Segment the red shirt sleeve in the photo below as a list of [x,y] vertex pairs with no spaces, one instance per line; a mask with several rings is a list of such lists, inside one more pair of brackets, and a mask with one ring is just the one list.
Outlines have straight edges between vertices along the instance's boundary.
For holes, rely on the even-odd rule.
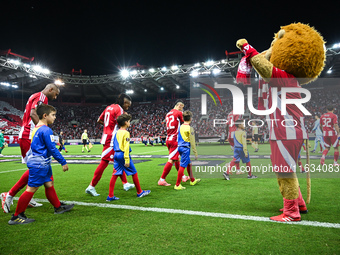
[[32,100],[31,110],[36,108],[39,104],[39,102],[41,103],[48,104],[48,98],[45,96],[43,101],[39,100],[41,99],[40,95],[36,97],[35,97],[33,101]]
[[333,125],[336,124],[338,124],[338,119],[337,115],[333,114]]

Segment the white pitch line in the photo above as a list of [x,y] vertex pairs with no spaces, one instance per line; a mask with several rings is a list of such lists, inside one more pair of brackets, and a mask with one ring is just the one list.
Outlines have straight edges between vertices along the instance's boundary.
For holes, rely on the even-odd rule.
[[[1,171],[0,174],[5,173],[14,172],[19,171],[26,170],[29,168],[25,167],[27,168],[18,169],[3,171]],[[54,166],[59,164],[53,164],[50,166]]]
[[159,152],[168,151],[166,150],[157,150],[153,151],[148,151],[143,153],[139,153],[135,155],[138,156],[138,154],[148,154],[154,152]]
[[[230,214],[222,213],[218,213],[198,211],[185,210],[173,209],[162,208],[152,207],[145,207],[125,205],[117,205],[106,203],[91,203],[75,201],[64,201],[67,203],[72,203],[76,205],[85,206],[92,206],[96,207],[109,208],[131,210],[143,211],[165,213],[180,214],[209,217],[220,218],[247,220],[263,222],[278,223],[295,225],[299,225],[315,227],[334,228],[340,229],[340,223],[334,223],[311,221],[285,222],[278,222],[270,220],[268,217],[253,216]],[[42,199],[34,198],[38,202],[50,202],[46,199]],[[16,197],[13,199],[18,200]]]

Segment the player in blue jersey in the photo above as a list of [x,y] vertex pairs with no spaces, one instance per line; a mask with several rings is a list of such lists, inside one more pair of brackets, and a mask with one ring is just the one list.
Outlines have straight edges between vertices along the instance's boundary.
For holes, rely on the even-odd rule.
[[190,151],[191,146],[195,155],[195,160],[198,157],[195,142],[195,134],[193,129],[190,125],[192,118],[192,113],[188,110],[183,113],[183,117],[184,123],[180,127],[178,134],[178,151],[181,157],[180,162],[180,166],[178,171],[178,175],[176,184],[174,187],[175,190],[181,190],[186,189],[181,184],[182,177],[184,173],[184,169],[187,168],[188,175],[190,176],[190,184],[191,186],[195,185],[201,181],[200,179],[195,179],[193,175],[192,168],[192,164],[190,158]]
[[7,222],[11,225],[32,223],[36,220],[25,217],[25,211],[34,194],[40,186],[44,185],[46,197],[55,208],[55,214],[60,214],[70,210],[74,207],[74,204],[67,205],[60,202],[54,188],[52,177],[52,170],[51,166],[52,156],[61,164],[64,172],[68,170],[68,166],[66,161],[56,147],[52,130],[46,125],[53,124],[56,118],[56,109],[52,106],[44,104],[40,104],[36,109],[36,112],[39,118],[39,121],[32,133],[31,142],[31,147],[27,154],[27,165],[29,169],[29,175],[27,188],[20,197],[15,212],[9,222]]
[[317,114],[315,117],[316,121],[315,120],[314,126],[312,130],[313,131],[315,131],[315,136],[316,134],[315,141],[315,145],[313,151],[312,149],[312,153],[315,153],[317,148],[318,142],[320,145],[320,151],[319,153],[325,150],[325,144],[324,146],[323,135],[320,126],[320,118]]
[[238,120],[235,124],[236,128],[237,128],[234,134],[234,157],[227,169],[227,171],[223,173],[223,175],[226,180],[230,180],[230,179],[229,175],[232,168],[234,166],[242,160],[243,163],[246,163],[246,167],[248,174],[248,179],[254,179],[258,177],[254,175],[252,175],[251,170],[251,166],[248,149],[247,148],[247,142],[246,138],[247,138],[244,125],[244,121],[242,120]]
[[130,145],[130,133],[126,130],[130,125],[131,115],[127,114],[123,114],[117,117],[117,123],[120,128],[113,136],[113,148],[115,152],[114,155],[114,169],[112,177],[110,183],[109,194],[106,201],[110,202],[119,199],[118,197],[114,196],[114,190],[116,179],[120,176],[125,172],[127,176],[131,175],[137,191],[137,197],[143,197],[147,195],[152,191],[148,190],[143,190],[141,189],[137,172],[130,155],[131,150]]

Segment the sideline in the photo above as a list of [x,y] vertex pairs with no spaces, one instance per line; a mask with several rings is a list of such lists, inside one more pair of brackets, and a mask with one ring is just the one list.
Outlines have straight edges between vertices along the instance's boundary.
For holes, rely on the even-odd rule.
[[[207,217],[222,218],[244,220],[248,220],[262,222],[266,222],[284,224],[299,225],[315,227],[331,228],[335,228],[340,229],[340,223],[334,223],[311,221],[287,222],[278,222],[270,220],[269,217],[252,216],[231,214],[222,213],[218,213],[198,211],[184,210],[163,208],[151,207],[145,207],[125,205],[116,205],[108,203],[91,203],[75,201],[62,201],[68,203],[72,203],[76,205],[97,207],[130,210],[143,211],[163,213],[182,214],[187,215],[202,216]],[[48,199],[43,199],[33,198],[38,202],[48,202]],[[13,199],[17,200],[20,199],[16,197]]]

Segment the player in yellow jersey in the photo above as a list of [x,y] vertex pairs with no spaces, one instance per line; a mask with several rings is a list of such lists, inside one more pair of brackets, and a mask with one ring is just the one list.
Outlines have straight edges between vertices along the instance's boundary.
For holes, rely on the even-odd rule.
[[89,140],[87,131],[85,128],[84,132],[81,137],[83,145],[82,150],[83,154],[84,153],[84,149],[86,149],[88,153],[89,152],[91,151],[87,148],[87,143]]
[[237,129],[234,134],[234,157],[229,166],[228,167],[227,171],[223,173],[223,175],[226,180],[230,180],[229,176],[230,172],[230,170],[237,164],[235,163],[239,163],[242,158],[242,163],[246,163],[246,167],[248,174],[248,179],[254,179],[258,177],[254,175],[252,175],[251,170],[251,166],[248,149],[247,148],[247,139],[246,141],[247,136],[245,130],[244,124],[242,121],[244,120],[238,120],[238,122],[234,124],[236,125]]
[[179,170],[178,171],[178,175],[176,184],[174,187],[175,190],[181,190],[186,189],[181,184],[182,177],[184,173],[184,169],[187,168],[188,174],[190,177],[190,185],[192,186],[197,184],[200,180],[193,177],[191,160],[190,159],[190,148],[192,147],[193,151],[195,155],[195,160],[198,157],[195,142],[195,134],[193,129],[190,125],[192,118],[192,114],[190,111],[184,111],[183,116],[184,123],[180,127],[178,138],[178,151],[181,157]]
[[113,136],[113,148],[115,152],[114,155],[114,169],[112,177],[110,183],[109,194],[106,201],[110,202],[119,199],[118,197],[114,196],[114,189],[117,178],[125,172],[127,176],[131,175],[137,191],[137,197],[143,197],[149,195],[150,190],[142,190],[139,181],[137,171],[134,165],[130,155],[131,150],[130,145],[130,133],[126,130],[130,125],[131,115],[127,114],[123,114],[117,117],[117,123],[120,128]]
[[253,152],[258,152],[259,148],[258,145],[259,135],[258,130],[258,126],[257,126],[255,121],[253,121],[252,124],[252,147],[256,150]]

